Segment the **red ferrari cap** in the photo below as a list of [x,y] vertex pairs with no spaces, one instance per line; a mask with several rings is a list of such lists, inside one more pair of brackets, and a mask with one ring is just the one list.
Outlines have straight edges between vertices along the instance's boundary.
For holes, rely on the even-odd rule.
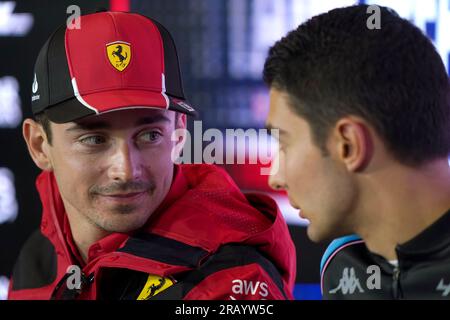
[[186,100],[184,95],[176,47],[170,34],[161,24],[149,18],[139,14],[120,12],[101,12],[80,16],[80,29],[71,29],[64,25],[58,28],[43,46],[36,61],[32,92],[32,106],[33,114],[45,112],[51,121],[61,123],[69,122],[90,115],[132,108],[158,108],[172,110],[192,115],[196,114],[195,110]]

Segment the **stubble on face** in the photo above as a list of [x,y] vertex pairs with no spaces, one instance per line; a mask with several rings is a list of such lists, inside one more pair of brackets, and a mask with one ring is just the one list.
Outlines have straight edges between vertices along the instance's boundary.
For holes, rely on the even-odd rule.
[[[106,153],[108,149],[101,147],[93,152],[86,148],[72,147],[73,142],[63,138],[63,131],[70,127],[69,125],[60,125],[55,128],[55,144],[51,149],[54,162],[54,171],[67,213],[71,218],[71,223],[83,225],[94,230],[113,232],[128,232],[142,227],[164,199],[172,183],[174,165],[171,161],[170,154],[172,143],[169,136],[173,129],[175,116],[166,112],[169,121],[162,121],[154,125],[144,124],[140,130],[134,123],[146,117],[152,117],[162,113],[143,110],[133,110],[133,115],[124,110],[119,118],[114,112],[102,118],[111,122],[112,128],[133,128],[133,135],[150,130],[157,130],[163,133],[164,137],[160,144],[140,149],[141,165],[144,173],[134,179],[127,181],[107,179],[102,183],[98,177],[106,177],[105,171],[108,167],[109,157]],[[136,199],[123,201],[119,195],[129,194],[137,193]],[[94,135],[100,134],[93,131]],[[109,196],[119,196],[114,198]]]

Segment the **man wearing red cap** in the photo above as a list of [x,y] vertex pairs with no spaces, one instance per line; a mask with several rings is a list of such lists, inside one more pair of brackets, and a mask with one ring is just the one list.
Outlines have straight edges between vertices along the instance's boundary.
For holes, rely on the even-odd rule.
[[41,50],[36,63],[32,91],[32,107],[35,119],[24,120],[23,132],[30,154],[37,166],[43,170],[35,182],[43,205],[42,225],[24,245],[15,267],[9,291],[10,299],[240,299],[290,299],[295,277],[295,251],[285,223],[273,200],[259,195],[243,195],[225,172],[211,165],[174,165],[172,151],[183,141],[172,141],[174,130],[186,128],[186,115],[196,114],[184,97],[175,45],[168,31],[157,22],[138,14],[111,12],[101,12],[80,17],[80,29],[72,29],[62,26],[52,35]]

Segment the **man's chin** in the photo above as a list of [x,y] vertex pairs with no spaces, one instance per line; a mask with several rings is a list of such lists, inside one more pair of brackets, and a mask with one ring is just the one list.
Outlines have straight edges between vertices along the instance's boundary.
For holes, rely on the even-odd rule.
[[125,214],[119,214],[121,215],[116,214],[112,214],[104,219],[101,223],[98,223],[99,226],[106,231],[112,233],[116,232],[119,233],[128,233],[139,229],[143,227],[147,221],[149,217],[143,217],[136,214],[131,213]]
[[334,239],[334,238],[331,233],[327,232],[325,232],[322,230],[318,230],[311,222],[307,228],[307,233],[308,237],[312,242],[316,243],[320,243]]
[[311,225],[310,224],[307,228],[307,235],[310,240],[315,243],[319,243],[323,241],[324,241],[322,237],[316,232],[313,231],[311,227]]
[[317,228],[315,228],[315,225],[310,223],[310,224],[307,228],[307,233],[308,237],[312,242],[317,243],[329,242],[338,238],[346,236],[347,236],[354,233],[352,232],[333,229],[327,230],[320,230]]

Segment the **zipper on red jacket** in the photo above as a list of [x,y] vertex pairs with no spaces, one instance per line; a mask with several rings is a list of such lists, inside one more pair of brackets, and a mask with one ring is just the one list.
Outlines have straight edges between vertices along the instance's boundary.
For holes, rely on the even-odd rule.
[[94,280],[94,273],[89,274],[88,276],[82,271],[80,277],[79,285],[72,288],[68,288],[68,281],[70,276],[74,275],[70,273],[66,273],[64,277],[60,281],[55,288],[50,299],[53,300],[74,300],[78,298],[82,294],[84,290],[88,289],[92,284]]

